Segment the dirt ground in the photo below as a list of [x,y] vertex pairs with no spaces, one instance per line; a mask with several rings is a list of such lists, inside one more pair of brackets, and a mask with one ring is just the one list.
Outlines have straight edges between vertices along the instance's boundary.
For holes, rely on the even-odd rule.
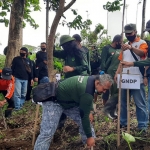
[[[5,130],[2,118],[0,114],[0,150],[33,150],[32,143],[33,130],[35,115],[35,109],[36,111],[35,104],[34,104],[30,102],[27,102],[22,110],[15,112],[14,110],[12,117],[8,119],[6,119],[8,129],[6,130]],[[121,137],[121,144],[119,148],[117,148],[117,120],[113,120],[113,121],[106,117],[102,112],[102,110],[103,106],[101,101],[100,100],[98,104],[97,102],[97,112],[94,117],[96,119],[93,123],[97,138],[96,139],[96,145],[93,150],[129,150],[129,148],[125,140]],[[68,119],[65,124],[64,128],[60,130],[57,130],[52,141],[50,150],[86,150],[85,146],[81,143],[81,138],[78,132],[78,126],[72,121]],[[145,137],[141,137],[145,139],[141,140],[136,140],[136,142],[132,143],[131,144],[132,150],[150,150],[150,133]],[[131,134],[134,136],[139,137],[139,136],[136,131],[136,127],[137,123],[135,115],[135,109],[134,104],[131,104]],[[38,121],[38,127],[36,133],[36,137],[39,133],[39,129],[40,119]],[[41,119],[41,114],[40,112],[39,116]]]

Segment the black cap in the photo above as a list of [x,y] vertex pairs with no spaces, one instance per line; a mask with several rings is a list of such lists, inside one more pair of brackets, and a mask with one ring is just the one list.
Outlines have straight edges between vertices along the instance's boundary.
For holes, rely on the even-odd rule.
[[146,30],[145,28],[144,33],[146,31],[150,31],[150,19],[146,24]]
[[82,40],[80,35],[79,34],[75,34],[71,37],[75,38],[76,41],[81,42]]
[[113,42],[121,42],[122,36],[120,35],[115,35],[113,39]]
[[1,75],[3,79],[7,80],[11,80],[12,71],[11,68],[3,68],[2,73]]
[[19,50],[22,50],[26,52],[27,53],[28,53],[28,49],[25,47],[23,47]]
[[130,23],[130,24],[125,25],[124,30],[125,33],[133,33],[131,32],[136,31],[136,24],[134,24]]

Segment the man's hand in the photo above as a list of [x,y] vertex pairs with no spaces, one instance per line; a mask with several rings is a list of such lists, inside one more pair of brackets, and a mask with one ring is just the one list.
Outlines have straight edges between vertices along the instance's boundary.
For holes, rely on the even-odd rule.
[[0,102],[0,107],[2,107],[8,102],[5,100],[1,101]]
[[132,46],[127,44],[123,44],[122,43],[121,48],[123,51],[127,50],[131,50],[132,48]]
[[34,84],[33,78],[31,81],[31,86],[35,85]]
[[135,63],[131,62],[122,61],[121,64],[126,66],[129,67],[134,66],[134,64]]
[[117,72],[114,77],[114,80],[117,84],[117,74],[118,76]]
[[95,146],[95,139],[92,137],[89,138],[88,137],[86,142],[88,147],[88,148],[92,148],[90,147]]
[[143,82],[146,87],[148,85],[148,81],[147,77],[144,77]]
[[69,66],[65,66],[64,65],[63,70],[65,73],[67,72],[71,72],[74,71],[74,68]]
[[37,82],[38,82],[38,78],[34,78],[34,81]]
[[89,114],[89,119],[91,123],[93,122],[94,118],[92,113]]

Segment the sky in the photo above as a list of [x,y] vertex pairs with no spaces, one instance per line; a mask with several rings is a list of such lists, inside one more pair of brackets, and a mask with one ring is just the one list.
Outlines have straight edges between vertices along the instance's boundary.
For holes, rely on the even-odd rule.
[[[106,4],[108,0],[76,0],[75,4],[70,8],[76,9],[78,13],[82,16],[84,22],[87,18],[92,21],[91,30],[94,30],[95,26],[99,23],[101,23],[107,30],[107,11],[103,9],[103,5]],[[31,27],[28,23],[23,31],[23,45],[26,44],[35,46],[39,46],[41,42],[45,42],[45,38],[46,30],[45,32],[46,20],[46,11],[45,9],[46,5],[45,5],[43,0],[40,0],[41,11],[37,12],[32,12],[31,15],[35,20],[38,25],[39,23],[39,28],[35,30],[35,29]],[[142,3],[140,4],[137,3],[141,0],[126,0],[128,6],[126,10],[127,10],[127,12],[125,18],[125,24],[128,23],[136,23],[136,17],[137,19],[137,29],[139,34],[141,32],[142,16]],[[114,12],[117,14],[115,15],[111,13],[108,14],[108,20],[109,26],[108,24],[109,33],[113,35],[116,34],[120,34],[121,27],[122,21],[122,10],[119,12]],[[9,28],[4,26],[4,24],[0,23],[0,44],[1,42],[0,49],[0,54],[4,53],[3,52],[4,47],[7,46],[8,40],[8,34]],[[60,35],[67,34],[69,34],[69,30],[66,26],[64,27],[60,25],[59,25],[57,29],[56,33],[60,33]],[[72,14],[71,10],[65,11],[66,21],[71,21],[76,17]],[[148,9],[148,6],[150,6],[150,0],[147,0],[146,15],[146,23],[149,19],[150,21],[150,16],[147,14],[150,14],[150,9]],[[54,12],[50,11],[49,18],[49,27],[51,27],[55,14]],[[76,34],[80,34],[80,30],[76,30],[72,29],[70,31],[70,35]],[[71,0],[67,0],[68,3]],[[9,13],[7,17],[8,19],[9,17]],[[114,0],[110,0],[108,1],[112,1]],[[137,12],[138,9],[138,14]],[[116,16],[118,17],[113,17]]]

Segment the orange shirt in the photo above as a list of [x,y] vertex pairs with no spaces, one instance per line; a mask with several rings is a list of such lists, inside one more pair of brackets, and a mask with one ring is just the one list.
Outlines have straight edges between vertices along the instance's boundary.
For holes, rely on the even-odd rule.
[[[11,80],[0,79],[0,91],[7,90],[7,94],[6,94],[5,98],[9,99],[13,96],[15,85],[15,81],[13,75]],[[2,70],[0,70],[0,73],[2,73]]]
[[[144,52],[145,56],[140,57],[143,59],[145,59],[147,55],[148,47],[147,43],[142,43],[139,48],[141,50]],[[122,56],[122,52],[121,52],[118,58],[121,62],[123,58]],[[139,42],[140,41],[140,37],[137,37],[133,43],[135,42]]]

